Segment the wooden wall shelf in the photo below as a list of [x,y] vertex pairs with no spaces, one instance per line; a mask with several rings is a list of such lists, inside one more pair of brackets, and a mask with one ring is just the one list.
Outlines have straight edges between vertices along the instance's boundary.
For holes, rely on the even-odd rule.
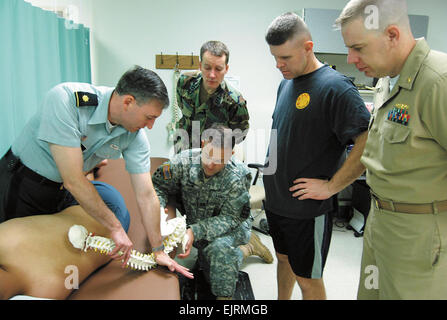
[[194,70],[199,69],[199,56],[192,55],[181,55],[173,54],[175,55],[156,54],[156,69],[174,69],[177,63],[178,65],[178,69],[185,70]]

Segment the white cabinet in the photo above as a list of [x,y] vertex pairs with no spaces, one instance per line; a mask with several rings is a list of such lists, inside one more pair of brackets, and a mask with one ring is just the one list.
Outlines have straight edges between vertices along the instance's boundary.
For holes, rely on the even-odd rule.
[[414,37],[417,38],[423,37],[427,39],[428,26],[429,18],[428,16],[420,15],[409,15],[411,29]]
[[302,18],[306,23],[311,33],[314,44],[314,52],[321,53],[343,54],[347,54],[347,49],[345,46],[340,30],[335,30],[334,23],[340,14],[342,10],[326,9],[317,9],[307,8],[302,10]]
[[372,103],[374,99],[374,91],[372,90],[359,90],[360,95],[366,103],[368,102]]

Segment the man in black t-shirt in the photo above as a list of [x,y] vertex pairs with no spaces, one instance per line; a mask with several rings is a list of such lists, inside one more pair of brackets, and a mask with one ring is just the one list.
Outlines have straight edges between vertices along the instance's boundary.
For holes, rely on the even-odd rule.
[[[270,141],[268,159],[273,162],[276,157],[276,171],[270,175],[265,173],[264,178],[267,217],[278,261],[277,279],[278,283],[278,299],[290,299],[295,282],[297,281],[304,299],[325,299],[326,295],[322,275],[328,252],[332,230],[331,214],[335,209],[336,194],[357,179],[365,169],[360,160],[367,137],[369,114],[356,88],[348,78],[318,61],[313,52],[313,43],[309,30],[300,17],[292,13],[286,13],[276,18],[268,28],[266,40],[276,61],[276,67],[282,72],[284,79],[279,86],[276,105],[273,115],[272,130],[276,130],[276,151]],[[345,149],[348,144],[355,144],[348,158],[344,162]]]

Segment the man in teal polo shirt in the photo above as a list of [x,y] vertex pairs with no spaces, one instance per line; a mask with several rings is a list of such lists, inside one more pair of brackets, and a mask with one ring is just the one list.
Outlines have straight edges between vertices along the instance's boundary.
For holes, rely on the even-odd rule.
[[123,75],[115,88],[100,87],[82,83],[63,83],[56,86],[47,93],[37,114],[30,120],[12,146],[0,162],[1,171],[0,180],[0,216],[2,220],[38,214],[50,214],[58,212],[73,204],[78,203],[92,216],[111,231],[111,237],[117,246],[111,254],[112,258],[123,260],[123,267],[129,258],[133,246],[120,221],[104,202],[94,185],[84,175],[106,159],[114,159],[123,156],[130,176],[142,217],[143,223],[158,264],[168,266],[171,271],[178,271],[191,276],[186,270],[164,253],[160,231],[160,214],[159,201],[152,184],[150,172],[149,143],[143,129],[145,127],[151,129],[155,120],[169,103],[166,87],[158,75],[149,70],[137,66]]

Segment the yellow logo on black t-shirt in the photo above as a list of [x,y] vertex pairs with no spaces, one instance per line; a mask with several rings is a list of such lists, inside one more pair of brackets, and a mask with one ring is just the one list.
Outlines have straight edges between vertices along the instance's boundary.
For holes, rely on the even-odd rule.
[[297,98],[296,103],[296,108],[299,109],[303,109],[307,107],[309,105],[310,101],[310,95],[307,93],[303,93]]

